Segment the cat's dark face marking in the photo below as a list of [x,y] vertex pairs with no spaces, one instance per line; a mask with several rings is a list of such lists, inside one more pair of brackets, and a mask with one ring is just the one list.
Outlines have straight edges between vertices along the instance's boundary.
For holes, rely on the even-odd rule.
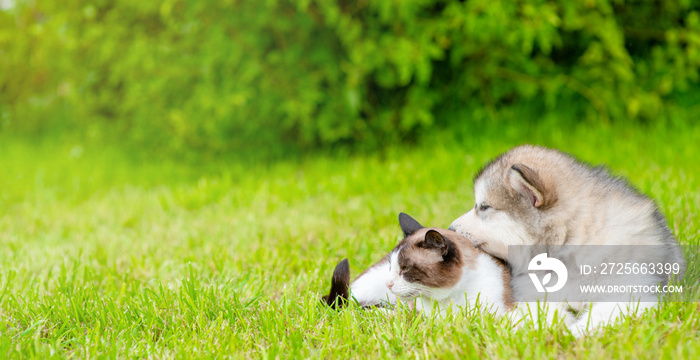
[[444,288],[454,286],[461,277],[464,261],[462,252],[457,245],[454,238],[460,236],[448,230],[433,228],[424,228],[405,238],[392,254],[396,261],[391,266],[397,265],[399,269],[392,269],[392,271],[397,270],[400,277],[407,282],[434,288]]
[[444,287],[452,285],[459,279],[458,273],[462,264],[460,251],[452,240],[448,238],[454,234],[447,234],[449,230],[444,230],[447,236],[443,235],[440,229],[427,229],[407,214],[401,213],[399,217],[399,223],[406,238],[394,249],[393,253],[397,253],[398,257],[399,275],[408,282],[421,284],[432,287]]
[[406,238],[390,253],[391,273],[387,286],[398,296],[406,298],[415,296],[419,293],[449,288],[455,285],[461,278],[465,264],[474,264],[478,251],[472,247],[466,238],[452,231],[438,228],[424,228],[416,221],[405,214],[400,214],[399,221]]

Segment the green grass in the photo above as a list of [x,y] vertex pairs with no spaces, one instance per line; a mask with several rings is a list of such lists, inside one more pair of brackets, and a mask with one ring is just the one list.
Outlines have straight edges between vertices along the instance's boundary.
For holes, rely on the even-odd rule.
[[392,145],[379,155],[320,154],[269,163],[223,159],[184,164],[174,159],[150,160],[114,146],[97,147],[74,142],[0,137],[0,304],[0,358],[298,358],[593,358],[699,358],[700,306],[696,303],[668,303],[641,317],[626,320],[585,339],[575,340],[561,327],[538,330],[530,326],[515,331],[505,320],[474,312],[444,319],[412,315],[406,311],[390,314],[353,308],[335,313],[319,303],[319,296],[327,291],[333,266],[347,256],[355,275],[384,255],[400,238],[396,214],[406,211],[424,224],[444,227],[472,206],[471,176],[485,161],[515,145],[528,142],[561,148],[593,163],[605,163],[658,202],[673,231],[683,244],[698,244],[700,227],[700,167],[698,163],[699,125],[599,126],[582,125],[560,128],[549,118],[538,125],[479,126],[431,135],[414,148]]

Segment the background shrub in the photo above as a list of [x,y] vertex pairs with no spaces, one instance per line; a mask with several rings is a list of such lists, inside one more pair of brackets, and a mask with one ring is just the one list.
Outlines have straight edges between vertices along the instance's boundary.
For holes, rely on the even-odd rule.
[[581,1],[495,0],[443,1],[432,0],[378,1],[305,0],[217,1],[174,0],[152,1],[128,0],[100,0],[24,1],[4,1],[0,16],[0,131],[39,132],[68,128],[98,139],[128,139],[142,145],[173,150],[194,149],[216,152],[283,146],[310,148],[347,143],[375,147],[386,141],[411,139],[422,130],[470,121],[449,111],[462,108],[499,108],[525,102],[540,103],[547,109],[574,102],[585,104],[581,118],[590,121],[645,121],[665,118],[675,94],[697,90],[700,61],[700,4],[687,0],[591,0]]

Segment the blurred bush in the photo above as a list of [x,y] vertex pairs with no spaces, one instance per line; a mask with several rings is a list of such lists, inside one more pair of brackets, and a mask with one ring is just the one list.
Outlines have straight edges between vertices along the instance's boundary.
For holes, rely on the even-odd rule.
[[375,146],[385,141],[408,138],[431,127],[470,120],[456,116],[435,118],[440,109],[455,107],[501,107],[524,102],[540,102],[551,109],[563,101],[581,101],[587,104],[587,117],[601,121],[642,121],[664,116],[669,95],[697,85],[700,62],[700,5],[690,0],[583,0],[579,1],[499,0],[440,1],[434,0],[278,0],[218,1],[64,0],[2,0],[0,14],[0,130],[39,132],[57,128],[79,129],[94,137],[127,139],[159,147],[224,151],[288,145],[304,148],[358,142]]

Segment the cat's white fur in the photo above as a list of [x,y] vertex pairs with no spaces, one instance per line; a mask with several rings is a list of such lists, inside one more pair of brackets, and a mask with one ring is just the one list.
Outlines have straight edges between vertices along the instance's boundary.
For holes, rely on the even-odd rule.
[[[428,316],[436,310],[443,315],[448,308],[455,310],[466,307],[471,308],[479,302],[482,308],[497,314],[504,314],[509,307],[504,301],[506,294],[504,281],[501,267],[491,256],[484,254],[478,254],[474,268],[468,265],[463,267],[461,277],[457,284],[449,288],[432,288],[420,284],[407,282],[404,278],[399,275],[398,253],[392,253],[390,257],[391,268],[388,281],[393,284],[391,290],[400,300],[408,302],[415,300],[416,309],[422,311]],[[434,309],[436,305],[438,309]]]
[[390,276],[390,265],[388,261],[383,261],[370,268],[353,282],[350,287],[350,296],[356,300],[362,306],[374,305],[384,303],[392,305],[396,303],[396,295],[390,291],[386,284]]
[[[455,285],[449,288],[431,288],[421,284],[407,282],[399,274],[398,251],[394,251],[389,256],[389,261],[381,262],[371,268],[351,284],[350,295],[362,305],[374,305],[380,300],[386,304],[395,305],[398,299],[410,305],[415,304],[416,309],[421,311],[428,315],[432,314],[436,304],[439,310],[438,314],[444,314],[449,307],[455,311],[466,307],[470,308],[476,305],[478,300],[480,307],[498,315],[508,312],[509,306],[505,302],[507,284],[504,283],[502,266],[497,261],[487,254],[479,254],[474,264],[465,265],[462,270],[461,278]],[[393,284],[391,289],[387,286],[388,282]]]

